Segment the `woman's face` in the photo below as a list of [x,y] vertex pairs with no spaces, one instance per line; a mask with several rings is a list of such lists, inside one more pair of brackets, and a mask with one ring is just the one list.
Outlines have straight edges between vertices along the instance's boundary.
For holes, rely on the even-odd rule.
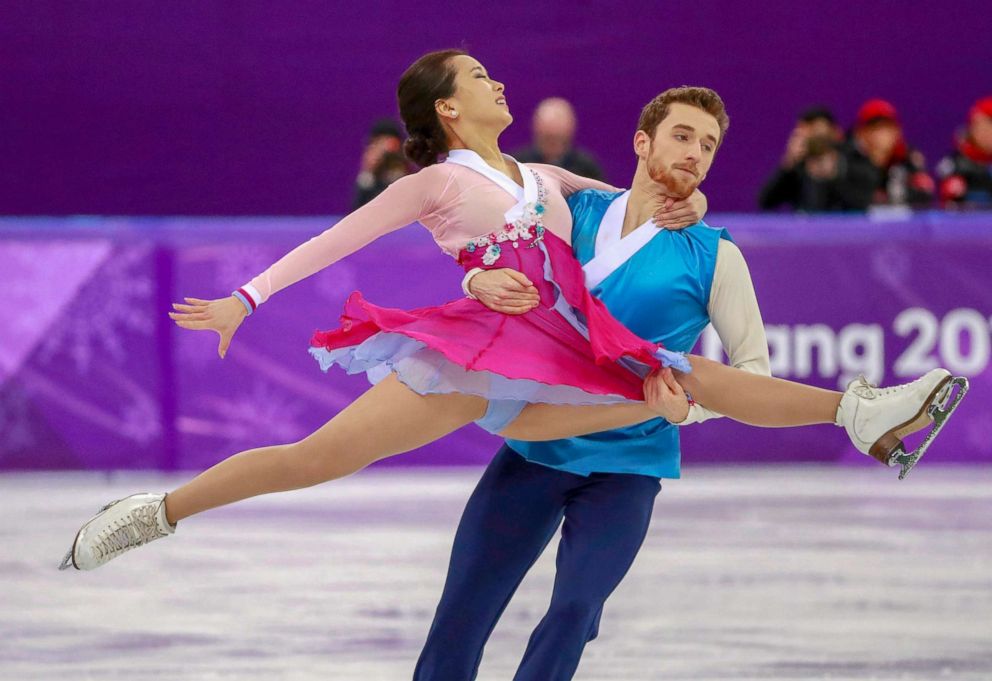
[[[451,65],[456,69],[455,92],[452,97],[439,101],[438,110],[442,117],[451,124],[471,125],[488,128],[494,128],[499,132],[505,129],[513,120],[510,114],[504,94],[504,85],[498,81],[492,80],[483,65],[468,55],[459,55],[451,59]],[[451,118],[451,112],[457,112],[457,118]]]

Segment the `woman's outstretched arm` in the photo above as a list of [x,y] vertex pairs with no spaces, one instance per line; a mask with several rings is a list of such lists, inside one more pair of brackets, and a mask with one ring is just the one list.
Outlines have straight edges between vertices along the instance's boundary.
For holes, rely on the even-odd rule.
[[434,211],[440,197],[447,188],[448,175],[432,167],[398,180],[372,201],[344,218],[333,226],[294,249],[246,285],[238,289],[237,295],[211,300],[185,298],[185,304],[174,304],[170,317],[182,328],[194,330],[211,330],[219,334],[218,354],[224,358],[232,338],[249,311],[264,302],[274,293],[315,273],[365,246],[381,236],[405,226]]
[[261,304],[273,294],[313,274],[360,249],[382,236],[418,220],[433,211],[437,198],[444,192],[449,175],[432,167],[397,180],[372,201],[348,215],[333,226],[292,250],[263,272],[251,280],[249,285],[261,298],[254,303]]
[[592,189],[615,193],[624,190],[603,182],[575,174],[558,166],[538,163],[528,163],[527,166],[543,174],[553,178],[560,184],[562,196],[567,197],[576,192],[586,189]]
[[[681,229],[700,222],[708,211],[708,202],[706,196],[697,189],[686,199],[679,201],[659,195],[659,199],[655,214],[656,223],[668,229]],[[560,185],[562,195],[566,198],[581,190],[592,189],[615,193],[623,190],[603,182],[578,175],[559,167],[546,164],[531,163],[526,165],[556,180]]]

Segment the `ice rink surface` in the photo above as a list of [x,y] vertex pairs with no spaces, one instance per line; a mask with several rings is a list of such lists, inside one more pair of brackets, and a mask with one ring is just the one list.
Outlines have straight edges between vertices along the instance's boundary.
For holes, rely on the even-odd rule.
[[[184,478],[78,474],[0,475],[0,677],[3,681],[161,679],[392,681],[409,679],[441,590],[455,525],[480,469],[374,470],[306,491],[260,498],[183,522],[175,536],[136,551],[93,573],[57,572],[56,567],[79,525],[104,503],[133,492],[168,490]],[[657,501],[652,529],[630,574],[607,604],[599,638],[588,646],[576,680],[834,680],[992,680],[992,468],[938,467],[923,464],[903,482],[881,467],[686,468],[683,481],[667,481]],[[554,542],[521,587],[489,642],[479,677],[480,681],[510,681],[531,630],[548,603],[554,568]]]

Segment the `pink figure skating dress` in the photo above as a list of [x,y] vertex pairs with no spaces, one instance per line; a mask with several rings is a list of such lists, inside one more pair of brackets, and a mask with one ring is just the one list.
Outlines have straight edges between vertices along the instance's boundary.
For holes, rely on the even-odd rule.
[[664,366],[690,371],[686,357],[638,337],[611,316],[603,304],[588,292],[581,267],[570,247],[571,217],[564,197],[582,188],[614,189],[548,165],[518,165],[525,185],[521,188],[469,150],[453,150],[446,161],[399,180],[368,205],[356,211],[330,229],[292,251],[244,288],[259,305],[272,293],[331,264],[386,233],[417,221],[427,227],[440,247],[464,268],[511,268],[523,272],[540,292],[540,306],[522,315],[507,315],[493,311],[474,299],[462,298],[442,305],[408,310],[379,307],[365,300],[357,291],[349,297],[338,328],[313,334],[310,351],[325,371],[335,363],[350,373],[366,372],[373,383],[393,372],[406,385],[420,394],[456,392],[482,396],[492,401],[538,402],[564,404],[602,404],[643,400],[643,377],[652,369]]

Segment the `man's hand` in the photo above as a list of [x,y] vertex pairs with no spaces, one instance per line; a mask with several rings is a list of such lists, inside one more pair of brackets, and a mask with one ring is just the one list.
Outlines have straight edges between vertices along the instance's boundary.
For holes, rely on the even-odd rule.
[[677,201],[668,197],[661,205],[659,211],[655,213],[654,220],[657,225],[672,230],[678,230],[700,222],[707,211],[708,203],[704,194],[696,189],[688,199]]
[[650,409],[674,424],[682,423],[688,417],[689,409],[688,400],[683,389],[676,380],[670,367],[665,367],[648,376],[644,383],[645,402]]
[[787,144],[781,163],[781,167],[785,170],[790,170],[803,160],[806,154],[807,146],[809,135],[808,126],[801,124],[797,124],[790,135]]
[[517,315],[525,313],[537,307],[540,301],[538,292],[529,279],[520,272],[507,268],[500,268],[481,272],[472,277],[468,284],[468,291],[488,308],[501,313]]

